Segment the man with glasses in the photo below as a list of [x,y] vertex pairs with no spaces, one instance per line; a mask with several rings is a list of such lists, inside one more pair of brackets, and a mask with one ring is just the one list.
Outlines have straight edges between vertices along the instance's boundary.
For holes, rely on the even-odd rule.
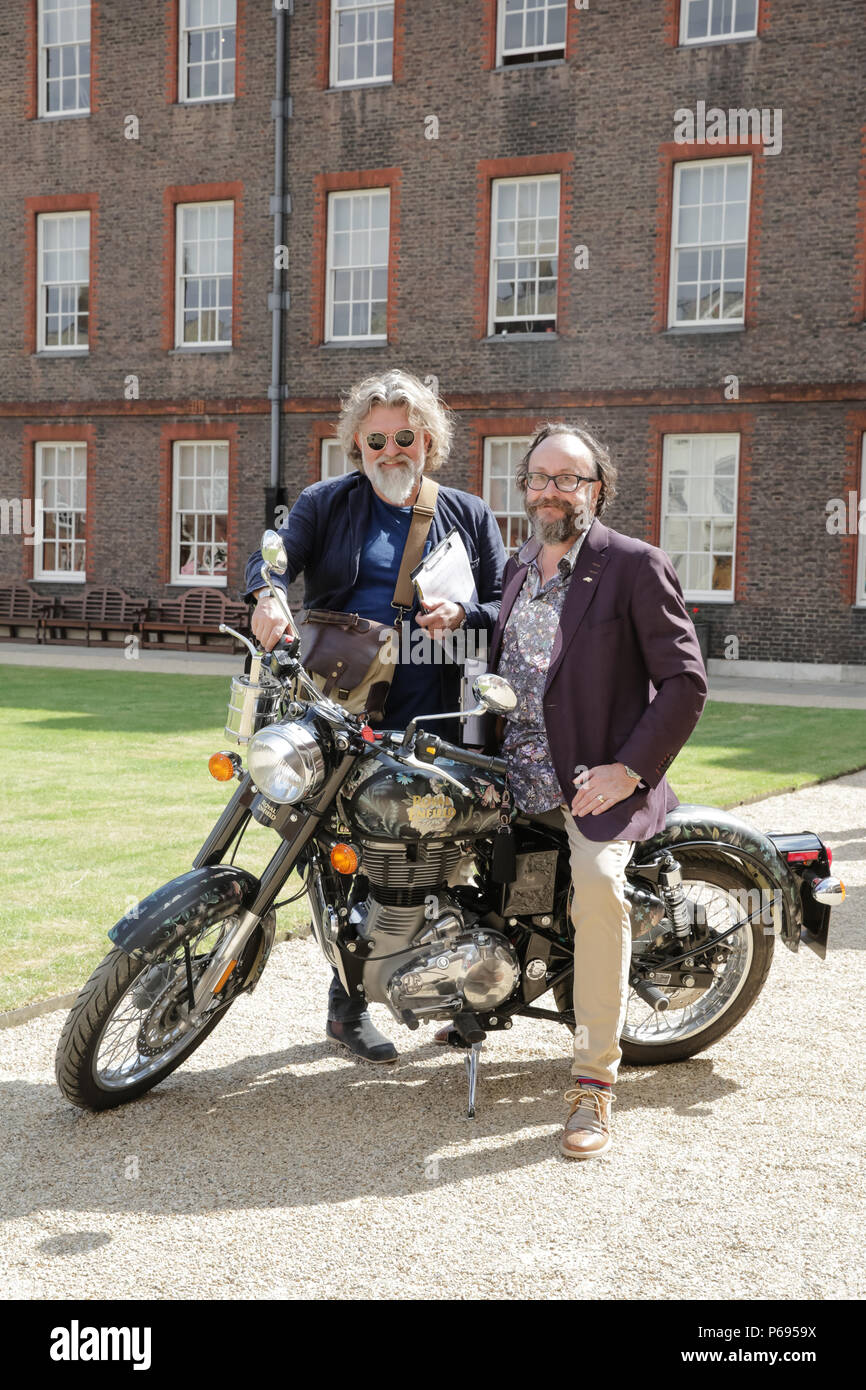
[[694,627],[686,611],[676,572],[664,551],[605,527],[599,519],[614,498],[616,470],[606,449],[586,431],[557,423],[538,429],[516,473],[534,534],[506,564],[500,613],[491,640],[491,666],[513,684],[519,701],[506,723],[503,747],[516,804],[529,814],[550,814],[551,823],[567,829],[573,882],[572,915],[575,931],[573,1088],[565,1093],[570,1109],[560,1147],[567,1157],[586,1158],[603,1154],[610,1146],[610,1104],[621,1053],[619,1042],[627,1004],[631,936],[624,896],[624,874],[633,843],[658,833],[676,800],[663,775],[697,724],[707,693],[706,675]]
[[[317,482],[300,493],[281,532],[289,567],[281,582],[284,588],[303,572],[306,608],[355,613],[391,625],[396,615],[392,602],[415,503],[424,478],[438,470],[448,457],[452,434],[451,420],[438,398],[413,375],[394,370],[355,385],[344,400],[336,434],[353,469],[346,475]],[[480,497],[440,485],[424,554],[456,528],[468,553],[476,592],[460,603],[441,598],[419,613],[417,601],[408,617],[409,641],[399,642],[399,656],[385,705],[385,726],[402,729],[414,716],[459,710],[459,665],[435,660],[429,641],[457,628],[480,631],[482,649],[498,612],[505,552],[496,518]],[[334,970],[329,999],[328,1036],[364,1060],[383,1063],[396,1060],[397,1050],[375,1027],[362,1001],[350,999]],[[285,630],[286,621],[261,581],[261,552],[255,551],[247,564],[246,595],[257,599],[251,629],[267,651],[272,649]]]

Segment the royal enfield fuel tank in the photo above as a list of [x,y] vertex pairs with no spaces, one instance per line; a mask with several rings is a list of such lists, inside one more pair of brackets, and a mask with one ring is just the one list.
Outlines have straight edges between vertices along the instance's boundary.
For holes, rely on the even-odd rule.
[[433,840],[439,841],[478,836],[492,831],[498,824],[504,785],[504,780],[441,758],[431,767],[420,765],[408,766],[391,758],[383,751],[376,758],[363,762],[350,775],[338,796],[340,815],[352,834],[361,839]]

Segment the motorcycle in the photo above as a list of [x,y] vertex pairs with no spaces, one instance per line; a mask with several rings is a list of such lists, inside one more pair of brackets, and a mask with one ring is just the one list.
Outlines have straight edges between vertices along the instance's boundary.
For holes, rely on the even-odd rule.
[[[559,813],[525,815],[512,805],[502,759],[447,742],[429,729],[442,714],[414,720],[404,731],[378,731],[324,695],[300,660],[300,639],[283,592],[272,579],[286,570],[286,555],[275,531],[262,539],[263,578],[287,619],[287,634],[269,655],[237,633],[250,651],[249,673],[233,678],[225,733],[236,747],[210,757],[212,775],[240,782],[188,871],[157,890],[124,915],[108,933],[114,946],[79,993],[59,1039],[55,1071],[61,1092],[75,1106],[100,1111],[140,1097],[182,1064],[218,1024],[238,997],[256,989],[273,947],[280,892],[293,870],[302,875],[317,944],[351,995],[384,1005],[402,1026],[450,1021],[449,1041],[465,1051],[469,1116],[475,1115],[479,1054],[488,1034],[511,1028],[515,1017],[555,1020],[574,1031],[571,884],[567,839]],[[824,959],[831,906],[844,900],[844,885],[831,873],[832,853],[813,832],[766,834],[716,807],[680,804],[658,834],[632,848],[625,891],[633,935],[628,1010],[621,1038],[624,1063],[650,1065],[688,1059],[728,1033],[753,1006],[769,973],[776,935],[794,952],[802,941]],[[250,819],[274,830],[278,846],[260,877],[233,862]],[[484,674],[472,685],[477,707],[458,717],[510,713],[516,695],[503,678]],[[537,1003],[550,993],[553,1008]]]

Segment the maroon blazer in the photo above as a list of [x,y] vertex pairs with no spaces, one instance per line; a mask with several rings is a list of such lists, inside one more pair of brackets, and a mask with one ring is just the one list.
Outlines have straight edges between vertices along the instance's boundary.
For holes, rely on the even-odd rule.
[[[546,730],[564,801],[570,805],[575,793],[573,782],[578,767],[622,762],[641,774],[643,781],[635,792],[602,814],[574,817],[579,829],[590,840],[645,840],[663,828],[667,811],[679,803],[663,776],[697,724],[707,696],[706,674],[694,626],[686,610],[678,578],[668,556],[658,548],[608,529],[596,518],[582,544],[562,610],[545,685],[543,703]],[[491,637],[490,670],[496,670],[501,652],[503,630],[540,544],[530,539],[505,565],[500,613]]]

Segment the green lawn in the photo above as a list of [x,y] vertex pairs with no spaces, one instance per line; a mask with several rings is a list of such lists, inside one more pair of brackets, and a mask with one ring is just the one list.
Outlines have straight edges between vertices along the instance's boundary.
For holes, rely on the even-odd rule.
[[[4,783],[0,820],[3,871],[0,907],[0,1011],[78,988],[109,948],[106,931],[128,907],[165,881],[185,871],[230,792],[207,775],[207,756],[221,746],[228,687],[226,677],[112,673],[6,666],[0,667],[0,754]],[[866,712],[711,703],[670,775],[680,799],[727,806],[866,766]],[[273,833],[252,823],[237,861],[257,872],[274,851]],[[279,913],[281,929],[309,919],[304,898]]]

